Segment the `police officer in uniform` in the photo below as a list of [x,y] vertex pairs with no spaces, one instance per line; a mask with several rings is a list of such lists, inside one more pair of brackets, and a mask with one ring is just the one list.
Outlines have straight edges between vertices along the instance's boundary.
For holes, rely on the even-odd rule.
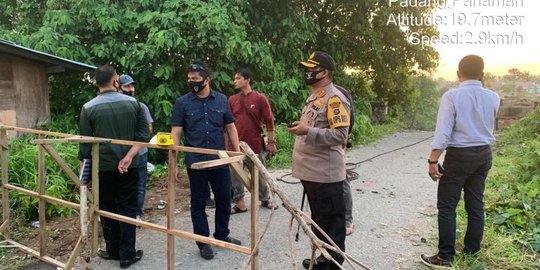
[[[345,251],[345,204],[343,194],[343,187],[346,177],[345,152],[350,122],[350,104],[347,98],[332,84],[333,73],[336,67],[333,58],[327,53],[320,51],[316,51],[310,55],[308,61],[298,63],[305,71],[304,81],[311,87],[311,93],[307,100],[303,109],[300,121],[295,121],[288,131],[297,135],[293,151],[292,172],[293,177],[300,179],[306,193],[311,210],[313,220],[336,244],[341,250]],[[313,269],[339,269],[339,266],[320,255],[314,263]],[[331,257],[341,265],[345,259],[337,253],[330,251]],[[308,270],[311,259],[304,259],[303,266]],[[315,234],[323,241],[327,242],[326,238],[316,230]]]

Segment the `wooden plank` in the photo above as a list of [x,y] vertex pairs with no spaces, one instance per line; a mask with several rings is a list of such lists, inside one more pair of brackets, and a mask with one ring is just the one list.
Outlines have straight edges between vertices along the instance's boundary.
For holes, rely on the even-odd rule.
[[[0,129],[8,129],[26,133],[35,134],[40,134],[48,136],[52,136],[64,138],[71,138],[67,141],[74,142],[89,142],[87,143],[100,142],[101,139],[114,144],[125,145],[136,145],[144,147],[151,148],[169,150],[175,150],[179,151],[196,153],[217,155],[221,150],[199,148],[180,146],[162,146],[155,144],[123,140],[119,140],[106,138],[93,137],[81,136],[76,136],[69,134],[24,128],[14,126],[4,125],[0,125]],[[228,151],[224,151],[230,156],[234,156],[245,155],[240,152]]]
[[252,185],[251,196],[251,252],[255,254],[252,259],[251,264],[251,269],[256,270],[258,265],[258,249],[256,246],[258,238],[257,227],[257,222],[259,206],[258,199],[259,201],[259,172],[256,166],[251,166],[251,181]]
[[92,185],[93,199],[90,208],[91,212],[90,212],[93,217],[92,222],[93,220],[92,227],[92,235],[90,245],[91,243],[91,257],[96,257],[98,248],[99,224],[99,219],[98,215],[93,214],[93,211],[99,209],[99,143],[93,143],[91,152],[92,158]]
[[[39,243],[39,249],[41,257],[46,255],[46,216],[45,218],[46,201],[41,197],[39,199],[38,211],[39,221],[38,237]],[[45,192],[45,177],[46,179],[45,170],[45,160],[44,149],[39,144],[38,149],[38,194],[41,196],[46,195]]]
[[196,241],[220,247],[242,253],[247,255],[251,255],[251,249],[240,245],[237,245],[211,238],[175,229],[170,230],[164,226],[142,221],[138,221],[135,219],[105,211],[101,210],[96,210],[95,212],[97,215],[117,220],[121,222],[137,225],[159,232],[165,233],[179,237],[187,240]]
[[65,265],[65,270],[69,270],[72,269],[76,261],[76,258],[81,254],[83,241],[82,242],[83,238],[80,235],[76,244]]
[[[168,157],[168,173],[167,196],[167,229],[171,230],[175,228],[175,216],[174,212],[175,206],[175,187],[176,175],[177,169],[176,154],[173,150],[169,150]],[[167,234],[167,270],[174,270],[175,250],[175,237],[171,234]]]
[[52,146],[48,145],[42,145],[42,146],[53,159],[60,167],[62,170],[66,175],[70,179],[79,187],[80,187],[80,181],[76,174],[73,171],[69,166],[61,157],[58,153]]
[[245,158],[245,156],[234,156],[236,157],[222,158],[214,160],[200,162],[194,163],[191,166],[192,169],[202,169],[209,168],[222,165],[229,164],[236,162],[243,161]]
[[16,186],[9,184],[4,185],[7,189],[14,190],[21,193],[38,198],[39,199],[43,199],[50,203],[52,203],[72,208],[78,210],[80,209],[80,208],[79,204],[67,201],[53,197],[46,195],[41,195],[37,192],[32,191]]
[[[245,187],[246,186],[250,191],[250,181],[243,168],[243,166],[238,163],[230,163],[229,165],[232,170],[233,173],[241,180]],[[223,151],[219,151],[217,155],[221,158],[229,158],[229,156],[227,152]]]
[[7,146],[8,144],[7,131],[8,130],[4,129],[0,131],[0,143],[2,144],[2,148],[0,150],[0,161],[2,180],[2,217],[3,221],[2,228],[2,233],[5,239],[10,239],[9,220],[10,209],[9,208],[9,193],[6,187],[8,183],[8,157],[9,151]]
[[54,132],[37,130],[33,129],[17,127],[16,126],[2,125],[0,123],[0,129],[4,129],[17,131],[27,133],[39,135],[39,134],[48,136],[65,137],[69,137],[74,135],[69,134]]
[[39,256],[39,252],[36,251],[31,248],[28,247],[11,240],[8,240],[8,243],[17,248],[18,248],[24,252],[33,256],[47,263],[61,268],[65,268],[65,264],[55,259],[48,256]]

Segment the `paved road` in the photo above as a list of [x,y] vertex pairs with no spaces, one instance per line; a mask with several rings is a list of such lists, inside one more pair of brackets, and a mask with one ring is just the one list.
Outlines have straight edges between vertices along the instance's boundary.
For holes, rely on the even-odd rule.
[[[373,269],[425,269],[419,261],[419,254],[435,252],[434,238],[436,227],[436,184],[431,181],[427,175],[427,157],[431,140],[429,139],[420,143],[376,158],[371,161],[361,163],[355,170],[360,177],[352,183],[354,206],[355,232],[346,240],[346,252]],[[268,231],[263,241],[260,256],[260,269],[291,269],[291,261],[288,251],[287,235],[289,215],[287,211],[280,207],[275,213]],[[175,262],[176,269],[242,269],[247,256],[219,248],[213,248],[217,255],[210,262],[199,257],[197,246],[193,242],[177,238],[175,242],[176,255]],[[347,154],[348,162],[358,162],[401,147],[418,142],[431,136],[430,132],[415,132],[397,133],[370,145],[353,149]],[[138,231],[137,247],[144,250],[145,254],[142,260],[129,269],[166,269],[166,237],[162,234],[142,229]],[[241,240],[247,246],[249,242],[249,214],[243,213],[231,216],[230,227],[232,236]],[[278,182],[279,186],[296,205],[300,206],[302,191],[301,185]],[[310,243],[302,232],[299,241],[294,243],[298,262],[310,256]],[[192,231],[189,212],[179,212],[175,221],[177,228],[188,231]],[[93,269],[119,269],[118,263],[95,258],[91,262]],[[259,226],[264,225],[268,219],[270,210],[260,209]],[[272,171],[274,178],[290,172],[288,170]],[[213,224],[214,211],[208,211],[210,224]],[[164,218],[152,222],[165,224]],[[284,178],[290,181],[298,181],[292,178]]]

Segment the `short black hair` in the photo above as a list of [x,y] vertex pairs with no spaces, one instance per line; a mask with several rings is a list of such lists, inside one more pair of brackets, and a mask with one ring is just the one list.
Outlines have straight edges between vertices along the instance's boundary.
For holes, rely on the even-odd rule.
[[107,64],[99,67],[95,70],[95,81],[97,86],[100,87],[108,85],[116,74],[116,69],[111,65]]
[[191,72],[198,72],[201,77],[203,77],[203,79],[210,78],[212,72],[210,68],[202,61],[196,60],[198,61],[194,61],[188,68],[188,73]]
[[245,68],[240,68],[236,70],[235,75],[237,74],[241,76],[245,79],[248,80],[248,79],[250,80],[249,84],[251,85],[253,82],[253,75],[252,71],[248,68],[244,67]]
[[484,66],[484,62],[482,58],[480,56],[476,55],[467,55],[460,60],[458,68],[461,75],[468,79],[480,79],[481,75],[483,74]]

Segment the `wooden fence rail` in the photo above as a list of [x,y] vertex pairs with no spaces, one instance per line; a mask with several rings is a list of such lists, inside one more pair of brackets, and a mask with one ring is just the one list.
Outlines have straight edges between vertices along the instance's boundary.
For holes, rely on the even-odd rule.
[[[257,269],[258,264],[257,257],[258,251],[256,247],[257,231],[258,196],[252,196],[251,221],[251,247],[240,246],[211,238],[176,229],[174,222],[176,173],[176,152],[180,151],[216,155],[221,159],[205,162],[196,163],[191,166],[198,169],[228,164],[252,194],[258,194],[258,177],[257,168],[253,167],[249,178],[239,163],[247,157],[243,153],[179,146],[160,146],[153,144],[103,138],[89,137],[10,126],[0,125],[0,163],[2,180],[2,222],[0,226],[0,233],[5,238],[3,247],[15,247],[47,263],[66,269],[72,269],[78,257],[82,257],[83,250],[88,249],[91,258],[97,257],[99,216],[105,217],[142,227],[158,232],[167,234],[167,269],[174,270],[174,245],[175,237],[206,243],[249,255],[254,255],[251,264],[251,269]],[[167,224],[164,226],[142,221],[105,211],[99,209],[99,147],[100,143],[110,143],[122,145],[139,145],[145,147],[166,150],[168,151],[167,208],[166,214]],[[62,205],[79,211],[81,223],[80,235],[69,257],[67,262],[63,263],[47,255],[46,221],[45,208],[47,203]],[[9,184],[8,167],[9,143],[7,134],[8,130],[38,135],[37,139],[31,141],[38,146],[38,169],[37,176],[38,184],[37,191],[33,191]],[[9,223],[10,219],[9,190],[39,199],[39,251],[23,245],[11,239]],[[91,184],[90,188],[80,182],[78,176],[61,157],[51,145],[61,143],[92,143],[92,163]],[[46,195],[45,154],[49,155],[54,162],[58,164],[68,179],[74,182],[79,189],[80,195],[79,204]],[[85,264],[89,258],[82,258],[81,263]]]

